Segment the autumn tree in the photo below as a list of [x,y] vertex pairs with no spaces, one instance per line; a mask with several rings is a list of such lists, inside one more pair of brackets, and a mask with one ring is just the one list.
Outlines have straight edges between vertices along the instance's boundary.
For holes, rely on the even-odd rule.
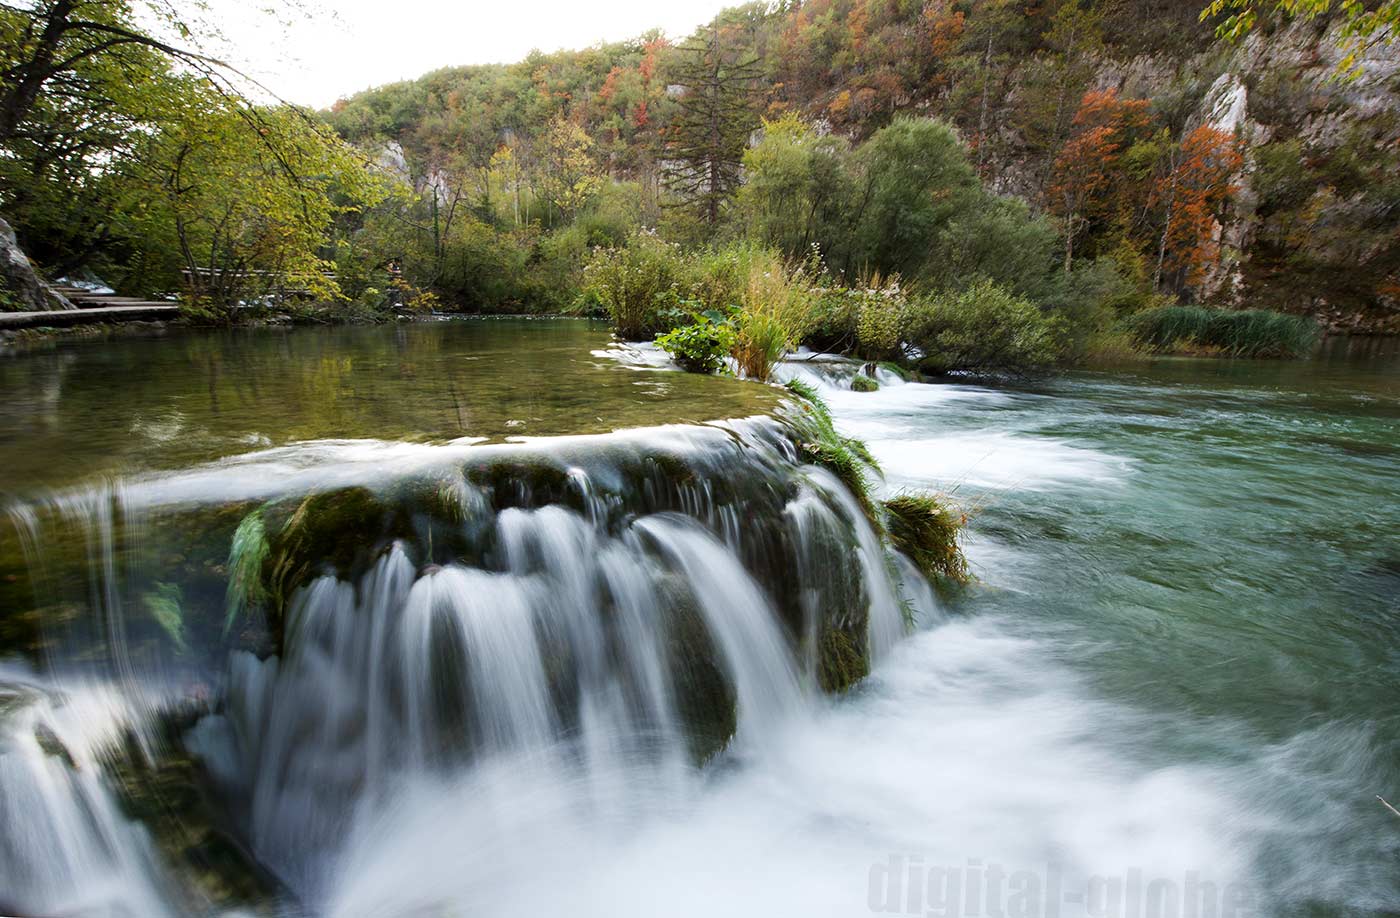
[[755,112],[755,80],[759,72],[754,60],[726,47],[719,27],[712,28],[703,42],[681,47],[682,58],[673,79],[684,88],[677,116],[670,128],[668,154],[673,163],[666,176],[666,186],[684,205],[694,208],[706,225],[712,228],[719,222],[722,205],[732,196],[740,181],[743,156],[751,132],[759,120]]
[[1160,286],[1164,271],[1178,273],[1187,287],[1199,284],[1205,272],[1219,257],[1219,219],[1237,190],[1230,180],[1243,166],[1243,158],[1236,137],[1211,125],[1203,125],[1193,130],[1170,154],[1152,189],[1151,202],[1161,213],[1162,226],[1159,239],[1155,283]]
[[574,122],[559,114],[551,122],[544,134],[541,144],[541,182],[546,198],[567,222],[598,192],[602,182],[600,172],[592,154],[593,142],[586,132]]
[[1063,221],[1065,272],[1072,270],[1075,239],[1089,222],[1104,215],[1111,205],[1117,186],[1123,179],[1119,166],[1123,151],[1131,141],[1133,133],[1147,125],[1149,104],[1144,100],[1121,99],[1115,89],[1085,93],[1073,120],[1073,132],[1055,160],[1047,196],[1049,209]]

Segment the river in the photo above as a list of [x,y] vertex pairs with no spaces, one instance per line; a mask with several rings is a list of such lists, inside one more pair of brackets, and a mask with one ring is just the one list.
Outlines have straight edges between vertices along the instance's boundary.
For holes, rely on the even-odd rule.
[[[878,563],[868,529],[834,478],[792,468],[781,441],[761,419],[777,402],[772,389],[670,372],[585,323],[501,321],[370,329],[271,331],[80,343],[0,359],[0,469],[13,532],[0,536],[0,574],[47,585],[5,591],[1,623],[39,606],[38,649],[1,665],[9,721],[0,748],[0,813],[14,830],[0,846],[0,903],[42,914],[149,914],[242,908],[329,915],[803,915],[1169,916],[1392,913],[1400,904],[1400,820],[1375,797],[1400,798],[1400,354],[1384,344],[1334,342],[1308,362],[1160,360],[1015,386],[886,384],[876,393],[849,391],[849,367],[799,358],[781,370],[818,385],[843,431],[865,439],[884,468],[883,493],[931,487],[954,495],[972,516],[966,541],[977,583],[943,599]],[[290,600],[283,657],[268,656],[256,615],[225,625],[230,533],[308,491],[371,486],[378,504],[335,525],[340,541],[381,547],[328,561]],[[193,859],[100,777],[122,730],[199,761],[202,786],[232,812],[229,831],[270,876],[240,897],[189,891]],[[834,626],[839,595],[863,596],[858,628],[874,662],[870,676],[840,696],[815,691],[812,637]],[[424,478],[456,495],[451,526],[397,523],[384,482]],[[180,648],[140,610],[177,586],[187,607]],[[193,693],[202,707],[172,740],[139,727]],[[202,568],[184,521],[196,508],[220,547]],[[699,620],[714,667],[695,669],[690,621]],[[88,577],[73,585],[62,545],[77,538]],[[902,601],[918,620],[907,638],[885,639]],[[725,709],[739,724],[726,746]]]

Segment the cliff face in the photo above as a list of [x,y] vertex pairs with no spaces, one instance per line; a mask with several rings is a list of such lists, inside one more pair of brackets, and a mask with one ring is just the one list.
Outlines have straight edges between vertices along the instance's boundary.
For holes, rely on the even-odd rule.
[[1369,48],[1352,77],[1337,76],[1345,52],[1336,27],[1297,21],[1273,34],[1256,33],[1223,56],[1219,49],[1176,61],[1148,56],[1105,62],[1099,73],[1100,88],[1114,87],[1126,94],[1157,99],[1213,72],[1219,72],[1186,118],[1186,131],[1205,123],[1238,136],[1245,152],[1243,170],[1235,176],[1236,198],[1215,231],[1223,253],[1219,264],[1206,275],[1199,294],[1203,300],[1311,313],[1337,331],[1400,332],[1400,53],[1395,46]]

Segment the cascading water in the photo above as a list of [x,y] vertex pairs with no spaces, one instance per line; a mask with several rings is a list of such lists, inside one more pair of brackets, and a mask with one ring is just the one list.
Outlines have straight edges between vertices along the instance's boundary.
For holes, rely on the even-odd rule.
[[[1399,898],[1395,820],[1374,796],[1396,797],[1395,366],[1169,363],[1017,387],[904,384],[882,372],[878,393],[851,390],[859,365],[807,356],[781,368],[822,389],[842,433],[863,437],[885,469],[885,489],[943,488],[978,510],[966,545],[978,580],[943,618],[929,585],[867,528],[859,506],[823,471],[798,466],[789,433],[770,420],[493,444],[451,436],[570,430],[588,434],[649,421],[668,388],[686,395],[668,418],[707,417],[713,392],[756,410],[734,381],[592,365],[613,355],[552,353],[530,378],[577,370],[540,407],[501,397],[521,375],[460,358],[468,322],[383,330],[389,346],[334,365],[355,409],[318,416],[324,388],[280,387],[293,410],[211,388],[159,342],[161,389],[91,426],[92,397],[56,400],[32,449],[0,441],[10,485],[27,496],[0,517],[0,640],[34,664],[0,663],[0,913],[59,915],[265,914],[334,916],[523,915],[563,909],[590,918],[735,915],[1086,916],[1392,915]],[[104,471],[103,436],[142,431],[117,467],[168,468],[36,498],[47,464]],[[261,383],[316,362],[286,359],[279,331],[256,375]],[[458,398],[461,366],[478,368],[477,425]],[[297,436],[426,436],[440,444],[324,439],[286,444]],[[107,410],[108,342],[86,376]],[[150,437],[177,405],[190,437]],[[317,348],[329,341],[306,331],[284,343]],[[381,389],[386,363],[404,370],[395,388]],[[256,442],[285,445],[209,462]],[[902,641],[908,611],[925,627]]]
[[[694,768],[727,747],[732,758],[758,753],[804,716],[822,687],[843,689],[891,649],[914,605],[932,600],[920,574],[895,564],[845,487],[819,468],[798,466],[787,434],[772,420],[714,426],[548,441],[513,447],[419,447],[393,470],[356,461],[380,450],[353,443],[275,485],[265,473],[290,459],[283,449],[246,457],[230,467],[217,501],[191,505],[189,476],[209,481],[211,469],[148,479],[13,510],[11,517],[29,548],[33,584],[48,609],[80,601],[61,568],[67,563],[93,572],[87,600],[105,623],[103,635],[66,634],[45,644],[60,659],[99,651],[99,670],[131,688],[157,676],[198,685],[211,711],[185,732],[181,745],[198,759],[235,837],[303,908],[337,910],[348,842],[397,811],[405,796],[429,786],[531,775],[560,794],[557,804],[605,825],[692,799],[702,777]],[[155,624],[198,650],[172,656],[149,620],[130,621],[131,596],[168,596],[170,582],[182,586],[177,621]],[[190,573],[207,541],[233,547],[218,572],[231,583],[224,593]],[[82,557],[65,559],[45,549],[74,525],[89,534]],[[158,881],[137,870],[125,906],[136,908]],[[225,624],[197,632],[194,617]],[[192,606],[203,597],[213,608],[198,616]],[[120,523],[140,519],[140,539]],[[29,909],[52,901],[36,892]]]

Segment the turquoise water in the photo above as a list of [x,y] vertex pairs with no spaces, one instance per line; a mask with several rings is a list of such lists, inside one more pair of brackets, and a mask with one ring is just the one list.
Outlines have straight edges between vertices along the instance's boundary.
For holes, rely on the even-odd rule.
[[1400,821],[1375,798],[1400,796],[1400,360],[1394,346],[1361,356],[1336,343],[1317,360],[1297,363],[1171,360],[1108,372],[1081,372],[1035,388],[901,387],[868,396],[835,392],[838,414],[851,432],[867,437],[888,471],[890,488],[931,486],[950,491],[974,511],[969,548],[982,584],[957,607],[1020,638],[1034,637],[1042,661],[1071,674],[1091,698],[1129,719],[1095,737],[1147,776],[1199,770],[1228,814],[1214,832],[1251,863],[1245,872],[1274,899],[1271,908],[1392,909],[1399,904]]
[[[565,907],[581,917],[862,914],[1107,917],[1392,914],[1400,907],[1400,820],[1375,799],[1400,795],[1400,348],[1365,341],[1331,343],[1318,359],[1298,362],[1163,360],[1014,386],[888,384],[871,394],[849,392],[846,369],[788,364],[821,386],[842,428],[866,439],[885,468],[884,491],[931,488],[951,493],[972,515],[966,545],[979,581],[925,616],[858,689],[834,700],[806,694],[703,769],[655,769],[618,753],[638,737],[594,728],[601,744],[579,751],[567,730],[540,749],[447,774],[395,775],[380,807],[348,819],[343,848],[309,861],[315,899],[276,898],[276,908],[340,916],[523,915]],[[274,331],[71,345],[0,360],[0,380],[17,396],[0,409],[0,490],[24,497],[110,474],[157,483],[124,492],[260,494],[261,478],[367,466],[390,478],[439,453],[460,464],[467,438],[499,441],[520,434],[575,434],[756,413],[774,405],[773,389],[649,369],[647,352],[617,359],[606,331],[583,323],[500,322],[394,328]],[[523,564],[520,591],[563,615],[593,607],[596,565],[627,582],[625,557],[667,534],[678,515],[658,515],[618,545],[588,541],[585,521],[561,505],[499,514],[503,533],[538,527],[542,561]],[[714,597],[714,613],[748,626],[772,613],[723,549],[694,532],[678,542]],[[400,571],[408,582],[458,584],[461,602],[485,623],[512,624],[508,576],[428,567]],[[119,723],[106,708],[140,707],[135,685],[59,683],[73,703],[53,701],[102,739]],[[79,769],[68,837],[86,858],[88,812],[120,839],[121,820],[89,769]],[[95,893],[180,912],[157,870],[138,859]],[[353,784],[353,756],[338,760],[334,733],[283,737],[294,754]],[[286,715],[338,712],[353,691],[318,692],[311,678],[280,698]],[[664,428],[635,440],[627,451],[685,442],[701,452],[719,430]],[[341,627],[354,631],[365,589],[321,585]],[[500,665],[499,694],[520,703],[525,675]],[[727,515],[724,536],[741,545],[754,522]],[[743,641],[754,659],[787,664],[786,652]],[[597,447],[589,442],[532,444],[543,455]],[[502,652],[534,646],[529,628],[515,627]],[[66,774],[35,746],[36,775]],[[271,677],[244,653],[234,670]],[[297,813],[295,794],[268,797]]]

